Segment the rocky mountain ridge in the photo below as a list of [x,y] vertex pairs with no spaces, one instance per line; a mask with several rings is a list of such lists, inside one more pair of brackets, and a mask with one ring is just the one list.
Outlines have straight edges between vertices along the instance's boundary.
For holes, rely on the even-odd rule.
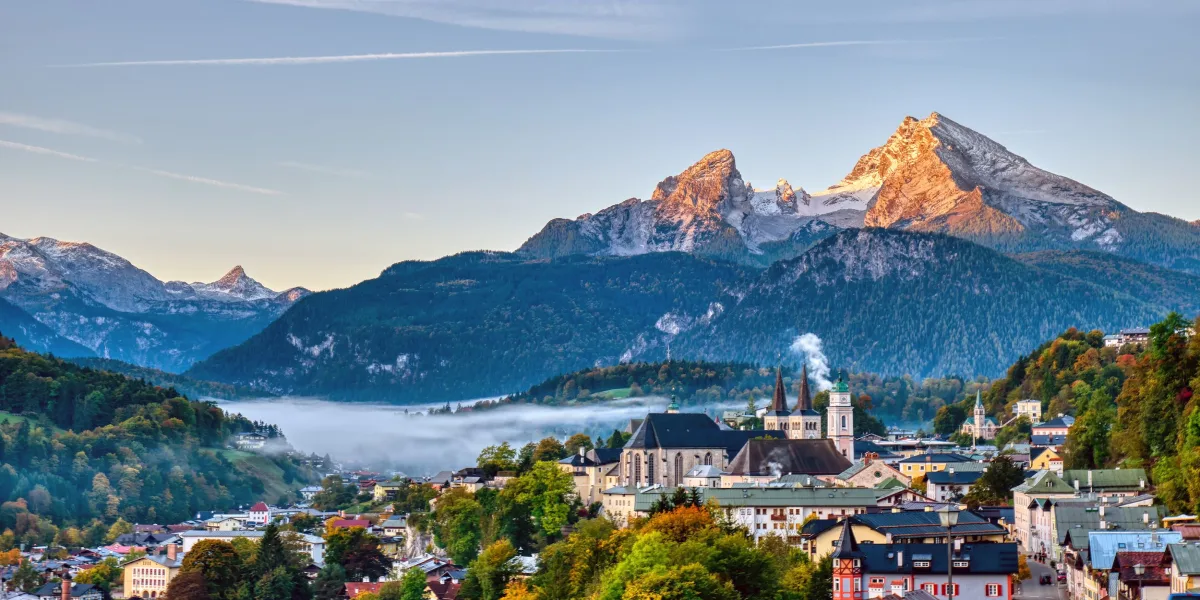
[[815,242],[844,228],[875,227],[951,234],[1006,252],[1079,249],[1105,251],[1172,268],[1200,274],[1200,234],[1185,221],[1153,213],[1141,213],[1090,187],[1039,168],[998,143],[936,112],[924,119],[907,117],[885,143],[862,156],[843,180],[813,195],[781,179],[774,189],[756,190],[743,181],[732,153],[724,149],[709,154],[677,176],[668,177],[658,185],[649,200],[632,199],[573,220],[554,219],[517,251],[542,258],[579,254],[623,256],[650,252],[683,251],[761,266],[800,254]]
[[26,240],[0,234],[0,297],[48,330],[33,328],[9,311],[9,318],[0,320],[0,329],[31,349],[56,352],[68,356],[93,355],[171,371],[180,370],[224,347],[235,344],[254,334],[309,291],[299,287],[276,293],[246,275],[240,265],[213,283],[163,282],[119,256],[87,243],[65,242],[42,236]]

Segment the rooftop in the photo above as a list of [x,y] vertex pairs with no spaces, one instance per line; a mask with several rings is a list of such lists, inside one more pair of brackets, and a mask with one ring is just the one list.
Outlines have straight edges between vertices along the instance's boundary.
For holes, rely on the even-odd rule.
[[780,476],[785,474],[834,475],[841,473],[851,466],[851,462],[838,451],[832,440],[826,439],[777,439],[767,440],[751,439],[745,443],[736,454],[725,471],[731,474],[755,476],[768,475]]

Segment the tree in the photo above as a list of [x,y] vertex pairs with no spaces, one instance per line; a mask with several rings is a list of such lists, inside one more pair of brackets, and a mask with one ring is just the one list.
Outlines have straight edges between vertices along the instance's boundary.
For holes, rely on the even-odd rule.
[[360,581],[364,578],[374,581],[387,574],[390,569],[390,563],[380,549],[380,540],[361,527],[334,529],[326,537],[326,560],[339,564],[344,568],[347,581]]
[[1011,490],[1023,483],[1025,479],[1023,470],[1007,456],[1002,455],[995,458],[987,469],[974,484],[964,500],[970,508],[975,509],[982,505],[1007,504],[1011,502],[1012,498]]
[[500,495],[510,499],[527,510],[531,520],[544,534],[551,537],[559,535],[562,527],[568,524],[571,514],[570,510],[574,495],[574,484],[572,476],[558,468],[556,464],[545,462],[539,462],[528,472],[510,481]]
[[95,585],[108,594],[114,585],[122,579],[123,571],[114,557],[109,557],[90,568],[77,574],[73,580],[77,583],[85,583]]
[[593,440],[587,435],[582,433],[578,433],[571,436],[564,444],[565,451],[568,456],[577,454],[581,448],[585,450],[590,450],[594,448]]
[[537,448],[537,444],[530,442],[523,446],[519,452],[518,459],[518,472],[524,472],[531,468],[535,461],[534,456]]
[[507,471],[516,470],[518,466],[516,459],[516,452],[507,441],[497,446],[488,446],[482,450],[477,460],[477,466],[485,472],[488,477],[493,477],[498,471]]
[[200,573],[208,584],[209,593],[213,598],[232,599],[242,578],[242,561],[233,545],[227,541],[212,539],[197,542],[183,558],[180,573]]
[[956,432],[961,428],[967,417],[967,411],[961,403],[954,403],[945,405],[938,409],[933,422],[934,432],[940,434],[952,434]]
[[424,600],[426,587],[426,577],[423,571],[419,569],[411,569],[404,574],[398,583],[398,594],[391,598],[384,597],[381,593],[381,600]]
[[623,448],[624,446],[632,436],[632,433],[627,433],[614,429],[612,434],[607,442],[607,447],[611,449]]
[[631,582],[621,597],[622,600],[739,600],[744,597],[739,595],[728,582],[723,582],[699,564],[688,564],[668,569],[655,569]]
[[347,580],[345,570],[338,564],[327,560],[325,566],[319,571],[313,586],[314,590],[314,600],[338,600],[342,598]]
[[42,585],[41,575],[34,569],[30,561],[23,561],[10,578],[10,583],[13,588],[26,592],[31,592]]
[[482,552],[476,560],[471,563],[467,571],[467,577],[462,589],[471,591],[478,590],[478,596],[466,596],[464,600],[499,600],[504,593],[505,587],[516,571],[512,561],[516,556],[515,550],[510,542],[502,539],[491,545]]
[[478,556],[481,539],[480,523],[483,516],[483,508],[469,491],[459,488],[453,488],[442,495],[437,504],[437,508],[432,517],[432,528],[436,544],[445,550],[458,565],[467,564]]
[[526,582],[518,580],[509,583],[501,600],[539,600],[539,596],[532,590]]
[[201,573],[194,571],[185,573],[181,572],[171,580],[167,587],[166,596],[167,600],[210,600],[209,586]]
[[567,454],[566,450],[562,443],[550,436],[539,441],[533,453],[532,459],[535,463],[549,461],[553,462],[564,458]]
[[286,568],[281,566],[263,575],[256,583],[254,587],[254,600],[292,600],[292,594],[295,583],[293,578]]
[[109,529],[106,538],[107,542],[112,543],[116,541],[119,536],[127,534],[133,533],[133,526],[122,518],[118,518]]
[[1017,420],[1010,424],[1000,428],[996,435],[994,442],[997,447],[1002,449],[1011,442],[1029,442],[1032,431],[1032,424],[1027,416],[1021,416]]

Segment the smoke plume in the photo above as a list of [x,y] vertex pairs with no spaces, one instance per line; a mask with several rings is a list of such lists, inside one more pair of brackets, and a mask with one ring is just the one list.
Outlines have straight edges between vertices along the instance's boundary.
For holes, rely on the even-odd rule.
[[811,333],[807,333],[795,338],[790,347],[791,351],[807,363],[810,380],[816,383],[818,391],[825,391],[833,388],[829,377],[831,371],[827,357],[824,353],[822,340],[816,335]]

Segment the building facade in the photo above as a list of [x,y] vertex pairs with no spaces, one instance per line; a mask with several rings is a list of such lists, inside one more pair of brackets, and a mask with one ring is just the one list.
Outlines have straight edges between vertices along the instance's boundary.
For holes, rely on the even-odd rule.
[[976,439],[989,440],[994,439],[999,429],[999,424],[993,419],[987,416],[981,398],[981,393],[977,391],[977,397],[972,416],[966,419],[960,429],[961,433],[971,436]]
[[1019,418],[1024,417],[1028,419],[1031,424],[1041,423],[1042,414],[1042,404],[1040,400],[1034,399],[1018,400],[1015,406],[1015,416]]
[[783,433],[778,431],[731,430],[723,428],[702,413],[651,413],[643,420],[621,451],[618,474],[618,485],[625,487],[642,487],[657,485],[673,488],[682,485],[686,474],[697,466],[711,465],[723,470],[750,438],[784,438]]
[[840,453],[849,460],[854,460],[854,419],[852,402],[848,385],[840,376],[830,393],[829,405],[827,409],[827,422],[826,437],[832,440]]
[[174,546],[168,546],[166,555],[145,556],[123,564],[123,583],[126,597],[139,597],[146,599],[163,597],[171,580],[177,575],[182,564],[181,557]]

